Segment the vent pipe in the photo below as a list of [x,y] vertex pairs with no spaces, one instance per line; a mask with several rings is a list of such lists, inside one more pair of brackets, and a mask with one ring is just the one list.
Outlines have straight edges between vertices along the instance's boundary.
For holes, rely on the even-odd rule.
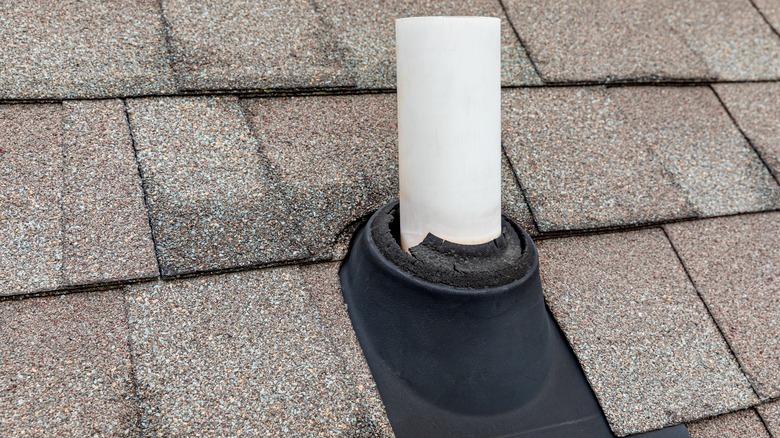
[[491,17],[415,17],[396,20],[399,172],[401,247],[406,250],[421,243],[429,233],[446,241],[464,245],[476,245],[495,240],[501,233],[501,152],[500,19]]

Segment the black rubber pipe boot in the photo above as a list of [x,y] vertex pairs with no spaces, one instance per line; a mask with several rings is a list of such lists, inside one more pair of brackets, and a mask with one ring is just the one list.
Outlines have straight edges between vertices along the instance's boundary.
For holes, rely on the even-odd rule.
[[[508,436],[531,437],[613,437],[594,395],[566,341],[546,308],[541,286],[536,248],[527,233],[507,218],[503,218],[502,236],[484,245],[468,246],[449,243],[430,235],[409,253],[400,249],[397,200],[377,211],[356,234],[340,273],[343,293],[351,320],[377,385],[395,433],[400,437],[473,437]],[[689,437],[685,426],[680,426],[642,435],[646,437]]]

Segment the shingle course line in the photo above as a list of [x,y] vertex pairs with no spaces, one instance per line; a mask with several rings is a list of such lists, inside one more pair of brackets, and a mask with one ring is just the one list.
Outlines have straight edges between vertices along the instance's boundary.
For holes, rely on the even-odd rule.
[[[135,418],[135,425],[138,432],[138,438],[144,438],[143,415],[143,411],[140,388],[138,383],[136,357],[137,355],[135,351],[131,334],[132,328],[130,325],[130,314],[129,305],[126,299],[122,299],[122,304],[125,315],[125,323],[127,327],[127,331],[128,335],[126,340],[129,356],[129,364],[130,382],[133,394],[132,395],[135,406],[136,413]],[[122,294],[127,294],[123,290]]]
[[780,186],[780,180],[778,177],[769,165],[759,149],[755,145],[754,143],[740,125],[721,97],[714,86],[708,85],[713,92],[726,113],[730,118],[733,124],[739,131],[758,157],[764,167],[774,179],[776,183]]
[[776,29],[771,23],[768,18],[760,8],[756,4],[754,0],[749,0],[750,3],[758,13],[770,29],[780,38],[780,29]]
[[157,265],[158,277],[162,277],[161,265],[159,257],[158,248],[154,227],[152,225],[152,219],[147,197],[147,185],[143,176],[143,171],[139,162],[133,126],[129,116],[127,104],[126,100],[122,100],[125,120],[129,129],[131,144],[133,151],[136,168],[141,184],[144,206],[152,239],[155,256],[155,260]]
[[[136,284],[160,281],[173,281],[183,279],[213,276],[231,273],[270,269],[286,266],[306,266],[332,263],[341,261],[341,259],[307,259],[303,260],[292,260],[275,264],[262,264],[238,266],[231,268],[185,272],[176,276],[170,276],[151,278],[143,278],[96,283],[81,285],[72,285],[33,292],[0,296],[0,303],[7,301],[12,301],[87,292],[102,291],[109,291]],[[780,208],[762,211],[746,212],[701,218],[695,217],[674,219],[669,221],[598,228],[541,233],[534,236],[534,241],[620,233],[637,231],[657,228],[672,224],[694,222],[713,219],[756,215],[774,212],[780,212]],[[770,398],[766,402],[774,400]],[[354,222],[359,223],[360,219]],[[349,225],[343,228],[347,229]]]
[[[200,90],[180,90],[175,93],[150,94],[146,93],[90,97],[66,97],[61,99],[45,98],[6,99],[0,98],[0,105],[60,103],[67,101],[97,101],[101,100],[188,97],[235,96],[241,99],[250,98],[267,98],[288,97],[362,95],[369,94],[396,94],[396,88],[365,88],[343,87],[308,87],[304,88],[274,88],[238,89],[232,88]],[[732,80],[705,80],[699,81],[687,79],[675,80],[665,79],[661,81],[634,82],[621,80],[612,82],[586,81],[548,82],[540,84],[506,85],[502,86],[502,90],[547,88],[590,87],[604,86],[608,88],[613,87],[685,87],[708,86],[720,84],[757,84],[780,83],[778,79]]]
[[661,229],[663,233],[685,273],[688,280],[691,284],[706,310],[708,315],[713,322],[717,329],[719,334],[727,346],[729,353],[736,361],[739,366],[740,370],[750,385],[751,389],[758,400],[760,400],[759,395],[749,374],[745,372],[745,368],[741,360],[736,354],[734,349],[729,339],[725,335],[721,326],[721,322],[716,318],[711,309],[709,304],[700,291],[699,288],[691,275],[687,266],[683,259],[680,255],[677,248],[664,227],[662,225]]
[[516,170],[506,151],[506,149],[503,141],[502,140],[501,149],[503,158],[508,164],[515,182],[520,189],[523,200],[528,207],[528,211],[531,217],[533,224],[534,228],[536,229],[537,235],[540,235],[541,233],[537,219],[534,210],[529,202],[528,204],[528,199],[525,188],[521,182]]
[[536,74],[542,82],[546,82],[541,73],[540,70],[536,64],[536,61],[531,57],[526,41],[522,37],[518,31],[515,25],[512,21],[504,0],[498,0],[499,3],[502,9],[503,13],[511,27],[512,31],[526,55]]

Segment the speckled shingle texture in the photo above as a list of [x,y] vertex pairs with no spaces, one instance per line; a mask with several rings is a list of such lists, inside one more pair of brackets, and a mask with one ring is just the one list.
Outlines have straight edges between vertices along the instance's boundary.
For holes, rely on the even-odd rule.
[[62,194],[62,155],[61,140],[62,130],[61,107],[57,105],[10,105],[0,107],[0,166],[3,170],[0,174],[0,230],[0,263],[0,295],[54,288],[62,282],[60,270],[62,261],[61,211],[60,207]]
[[780,188],[720,105],[715,95],[706,87],[615,87],[574,87],[570,88],[508,90],[504,96],[504,140],[508,155],[519,176],[542,231],[590,228],[650,222],[686,217],[718,215],[775,208],[780,205]]
[[104,0],[92,1],[81,0],[54,2],[42,2],[35,0],[2,0],[0,4],[0,39],[2,46],[0,53],[0,98],[9,99],[80,97],[104,97],[146,94],[169,93],[175,90],[172,74],[166,52],[163,25],[157,0],[141,0],[133,2]]
[[174,67],[180,87],[186,90],[292,88],[351,86],[355,83],[342,61],[341,49],[335,45],[330,27],[326,25],[313,2],[307,1],[280,2],[268,0],[254,1],[244,0],[227,2],[215,0],[162,0],[163,9],[168,23]]
[[780,3],[776,0],[752,0],[752,2],[759,10],[766,19],[769,22],[776,32],[780,33]]
[[167,436],[256,434],[267,436],[362,435],[381,428],[372,418],[365,397],[370,391],[344,362],[341,349],[329,339],[311,295],[327,289],[318,281],[319,267],[284,267],[265,270],[138,285],[128,288],[127,296],[137,379],[142,403],[142,425],[145,434]]
[[[290,98],[264,98],[243,101],[251,125],[263,153],[267,155],[274,171],[285,184],[294,212],[302,223],[304,242],[317,258],[339,258],[343,256],[356,223],[383,205],[398,197],[396,128],[396,96],[392,94]],[[532,221],[522,197],[522,193],[506,164],[503,171],[504,210],[528,229],[532,229]]]
[[768,80],[780,78],[780,39],[765,22],[750,0],[668,0],[644,0],[649,5],[662,8],[657,17],[666,20],[675,35],[683,40],[684,44],[699,56],[712,75],[719,80]]
[[686,425],[692,438],[771,438],[758,415],[753,409],[750,409],[731,413]]
[[728,80],[773,79],[780,77],[780,39],[774,34],[748,0],[683,0],[600,1],[570,2],[563,0],[506,0],[508,15],[527,45],[531,56],[544,79],[554,81],[644,81],[717,78]]
[[647,147],[660,159],[665,171],[684,194],[700,217],[766,210],[780,207],[780,187],[728,115],[711,89],[707,87],[618,87],[609,89],[609,94],[636,133],[639,142]]
[[307,257],[307,251],[299,243],[298,217],[292,214],[281,187],[273,176],[245,122],[243,111],[235,97],[195,97],[191,98],[149,98],[128,101],[129,114],[148,202],[157,249],[163,275],[174,276],[200,271],[277,263]]
[[5,437],[20,436],[128,436],[136,432],[136,404],[132,387],[130,358],[127,343],[128,329],[123,298],[115,292],[104,292],[0,302],[0,426],[0,435]]
[[590,228],[648,222],[696,215],[685,196],[663,169],[663,162],[634,135],[634,127],[625,119],[605,88],[599,87],[577,88],[515,89],[503,93],[503,139],[506,151],[525,191],[528,203],[536,218],[540,231],[549,231]]
[[123,103],[117,100],[95,101],[70,101],[63,103],[63,126],[64,134],[63,157],[66,164],[62,175],[64,183],[62,202],[63,225],[63,276],[68,284],[86,284],[110,280],[114,281],[158,276],[158,270],[146,208]]
[[780,123],[778,123],[778,114],[780,114],[780,83],[756,83],[754,84],[715,84],[714,88],[718,95],[722,99],[728,110],[744,133],[763,158],[776,177],[780,179]]
[[147,216],[123,105],[117,100],[86,101],[70,101],[60,105],[0,105],[0,188],[0,260],[0,295],[34,292],[62,287],[153,277],[158,273]]
[[648,80],[709,77],[710,73],[699,57],[674,34],[668,24],[655,18],[660,7],[649,5],[649,1],[591,0],[580,2],[571,2],[564,0],[505,0],[508,15],[529,50],[529,54],[544,79],[550,81],[593,81]]
[[491,16],[501,18],[502,36],[502,84],[510,85],[539,84],[540,80],[505,15],[499,1],[495,0],[478,0],[469,2],[416,0],[399,2],[392,2],[377,0],[339,0],[322,2],[321,9],[333,25],[339,42],[345,49],[346,59],[355,73],[358,88],[396,88],[395,53],[395,33],[394,22],[396,18],[420,16]]
[[515,223],[523,228],[532,236],[538,234],[536,227],[527,205],[521,188],[514,174],[508,159],[502,157],[502,213],[512,219]]
[[385,412],[384,407],[360,346],[353,330],[341,290],[339,274],[340,263],[328,263],[304,268],[303,274],[306,282],[306,288],[317,308],[325,331],[344,361],[344,370],[352,376],[364,407],[362,423],[368,426],[366,432],[371,432],[369,436],[394,436]]
[[258,99],[244,101],[250,124],[257,138],[259,146],[270,162],[274,171],[285,184],[296,216],[300,220],[305,243],[317,257],[329,257],[339,233],[351,223],[370,213],[397,197],[396,121],[395,94]]
[[775,398],[780,396],[780,212],[731,217],[669,225],[665,227],[700,293],[709,307],[757,392],[763,398]]
[[768,428],[775,437],[780,436],[780,401],[774,401],[757,407],[758,411]]
[[652,230],[538,241],[543,288],[550,308],[573,348],[614,432],[622,436],[747,407],[757,401],[746,379],[691,284],[662,230]]

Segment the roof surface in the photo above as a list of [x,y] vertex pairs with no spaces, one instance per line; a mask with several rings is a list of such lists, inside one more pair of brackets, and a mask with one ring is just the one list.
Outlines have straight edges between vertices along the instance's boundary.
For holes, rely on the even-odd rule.
[[0,325],[0,436],[313,435],[387,436],[393,434],[343,305],[337,273],[353,231],[372,211],[397,197],[396,120],[393,18],[420,15],[488,15],[502,18],[503,150],[503,210],[536,237],[547,304],[566,335],[616,435],[628,435],[684,422],[694,437],[780,436],[780,3],[776,0],[591,1],[479,0],[468,2],[303,1],[299,2],[169,0],[40,2],[32,0],[0,1]]

